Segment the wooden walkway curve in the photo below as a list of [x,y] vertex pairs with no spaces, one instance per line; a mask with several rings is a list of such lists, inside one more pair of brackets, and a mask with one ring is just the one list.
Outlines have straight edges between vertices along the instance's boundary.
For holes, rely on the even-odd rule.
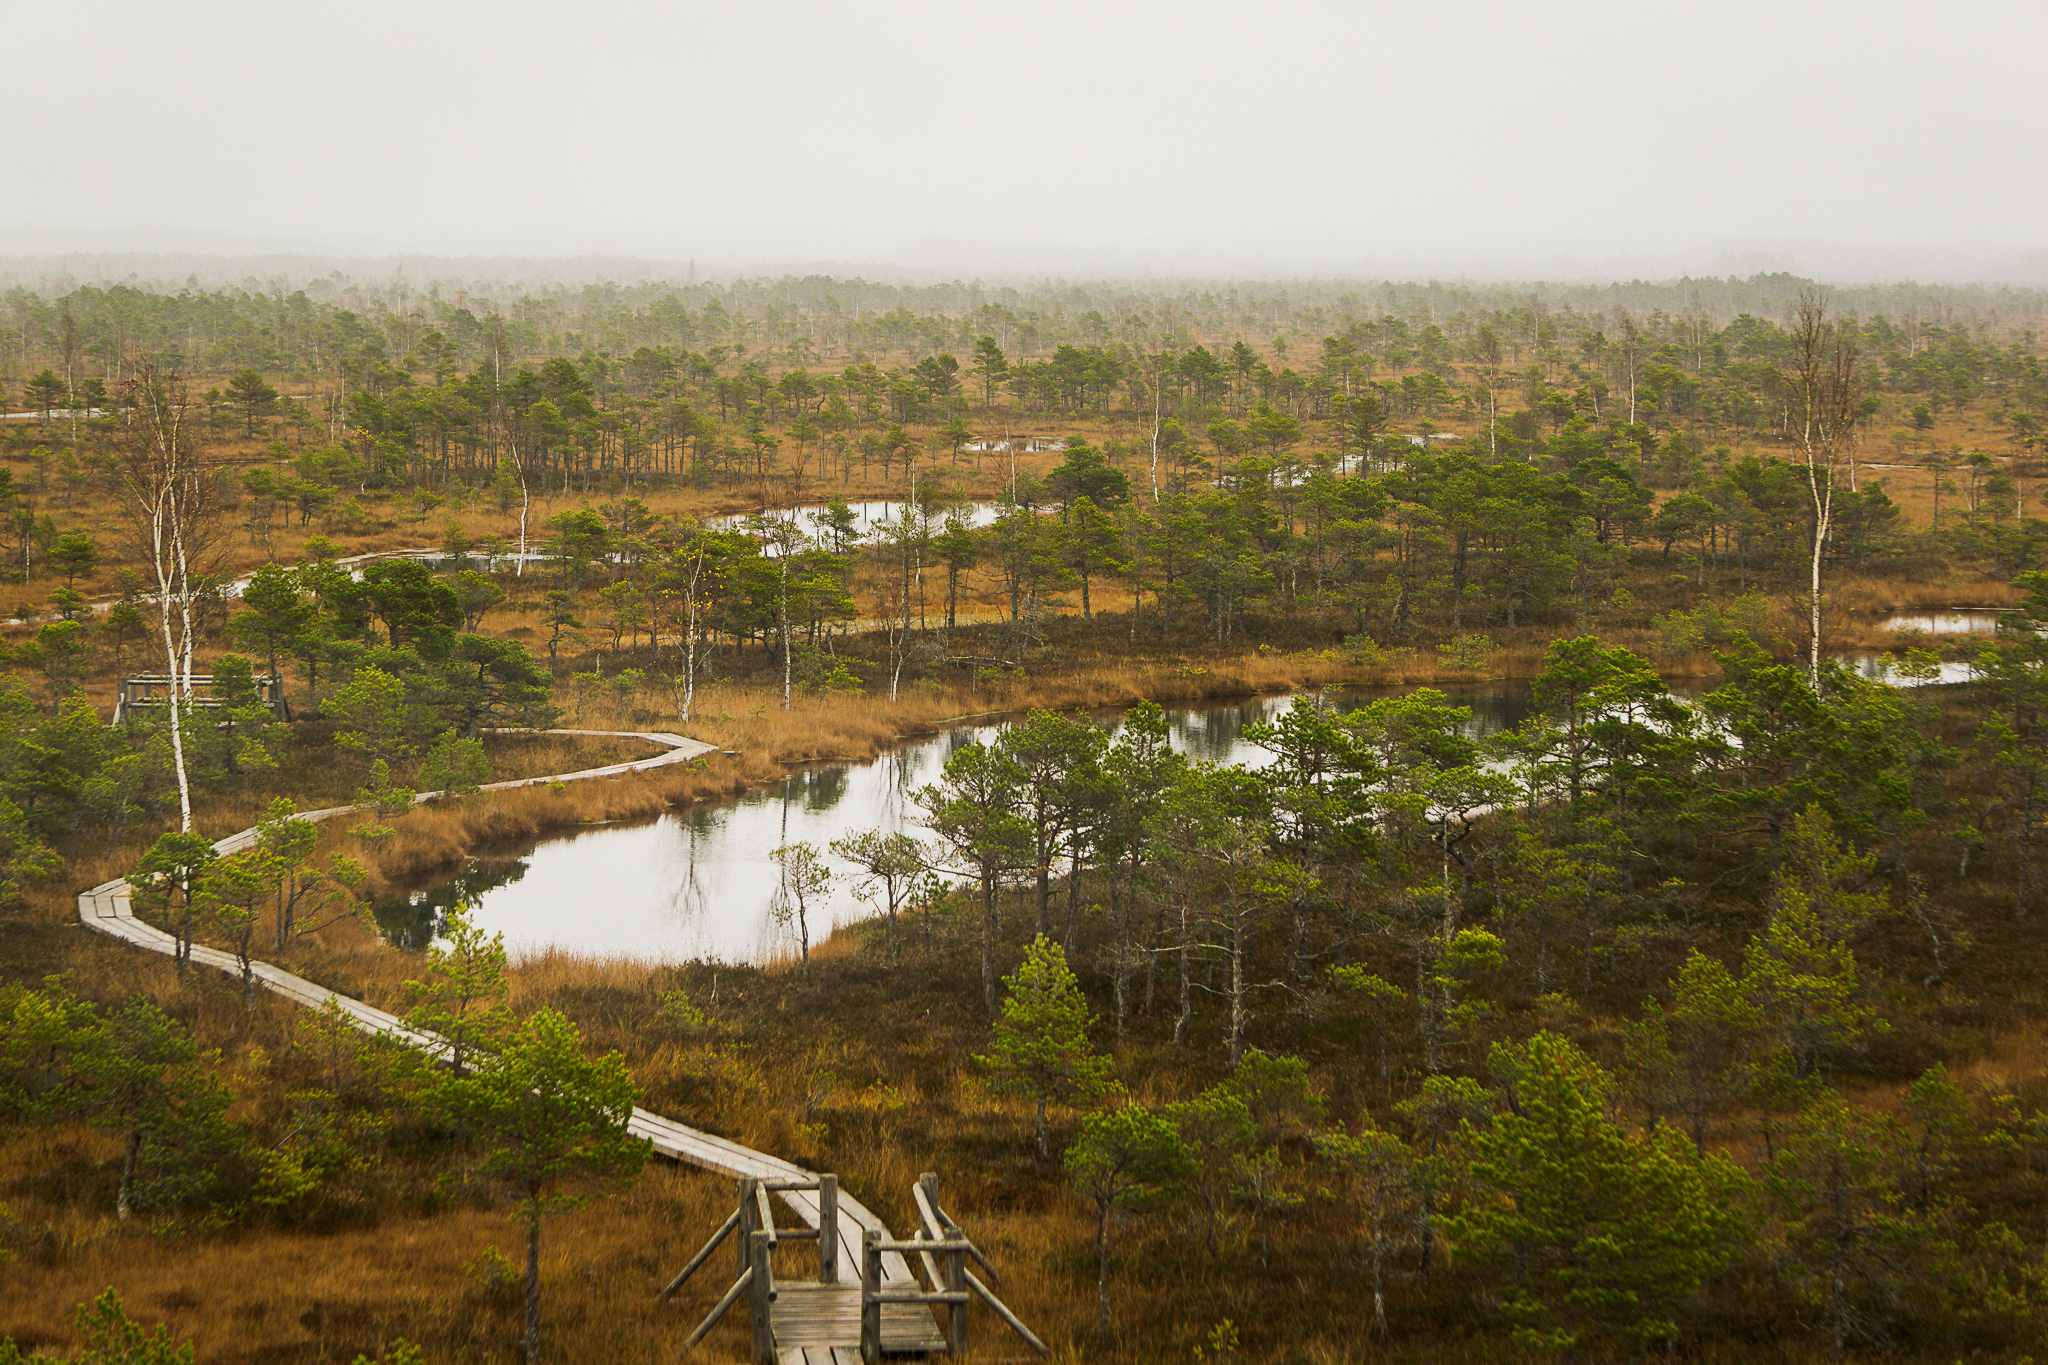
[[[792,1163],[636,1107],[628,1131],[651,1142],[654,1151],[665,1158],[736,1178],[749,1176],[766,1181],[814,1181],[817,1176]],[[318,985],[268,963],[255,962],[251,971],[259,984],[310,1009],[336,1005],[362,1029],[431,1051],[443,1046],[438,1036],[408,1027],[399,1016]],[[128,881],[118,878],[78,894],[78,913],[84,926],[146,950],[173,956],[176,945],[173,935],[134,917]],[[574,772],[494,783],[481,790],[502,791],[559,781],[563,783],[649,771],[716,752],[715,746],[670,732],[548,731],[503,732],[641,739],[667,747],[656,757]],[[841,1284],[858,1284],[862,1273],[863,1235],[871,1229],[891,1236],[880,1218],[843,1192],[838,1197],[838,1261]],[[859,1352],[837,1344],[793,1345],[781,1355],[782,1365],[845,1365],[859,1360]],[[778,1196],[806,1226],[815,1229],[820,1221],[818,1197],[814,1192],[782,1191]],[[192,962],[239,976],[241,967],[233,954],[195,944],[189,952]],[[253,846],[259,831],[251,827],[216,842],[215,847],[223,856]],[[884,1256],[883,1277],[891,1283],[913,1281],[912,1269],[900,1254]],[[322,820],[364,809],[360,805],[301,812],[299,819]],[[430,800],[441,793],[421,793],[416,801]]]

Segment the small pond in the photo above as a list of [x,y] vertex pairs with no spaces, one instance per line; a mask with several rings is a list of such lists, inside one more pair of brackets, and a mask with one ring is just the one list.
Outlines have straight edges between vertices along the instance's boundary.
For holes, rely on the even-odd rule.
[[[461,876],[421,886],[379,904],[375,911],[387,940],[417,950],[433,939],[442,913],[459,900],[474,901],[478,923],[503,935],[514,957],[556,945],[584,953],[660,961],[710,960],[759,963],[795,953],[795,933],[772,914],[779,882],[770,850],[801,839],[819,848],[860,829],[915,830],[919,812],[911,796],[938,778],[948,757],[967,744],[992,740],[1000,725],[967,725],[905,743],[867,762],[810,765],[771,788],[654,817],[549,837],[531,846],[473,861]],[[1276,715],[1292,699],[1279,695],[1168,710],[1173,747],[1193,758],[1256,767],[1271,761],[1271,754],[1243,738],[1246,724]],[[1474,711],[1465,733],[1479,739],[1518,725],[1535,712],[1528,681],[1518,680],[1440,689]],[[811,909],[809,929],[814,946],[837,926],[868,914],[849,865],[831,860],[837,874],[824,903]],[[1409,689],[1355,689],[1330,694],[1340,711]],[[1885,680],[1889,657],[1872,653],[1844,659],[1872,679]],[[1936,682],[1967,681],[1969,665],[1944,662]],[[1692,701],[1711,685],[1675,684],[1673,693]],[[1119,713],[1100,716],[1113,730]]]
[[[971,724],[903,744],[868,762],[819,764],[799,770],[779,785],[729,800],[557,836],[474,863],[462,874],[381,902],[375,911],[386,938],[406,948],[424,948],[443,911],[459,899],[474,900],[479,924],[503,934],[514,956],[558,944],[581,952],[670,961],[697,959],[758,963],[794,951],[794,935],[771,912],[778,881],[770,850],[801,839],[823,850],[833,840],[864,828],[913,829],[919,813],[911,798],[917,789],[937,780],[948,756],[968,744],[992,739],[1000,726]],[[1260,767],[1272,756],[1243,738],[1244,726],[1282,711],[1290,698],[1273,696],[1169,711],[1173,746],[1194,758]],[[1517,725],[1533,711],[1526,682],[1443,690],[1475,712],[1466,732],[1477,738]],[[810,932],[814,945],[835,927],[869,912],[855,891],[852,869],[833,859],[837,873],[826,904],[811,911]],[[1393,689],[1335,693],[1339,709],[1352,709]]]
[[1953,607],[1919,611],[1893,613],[1880,623],[1881,629],[1893,631],[1915,630],[1932,635],[1953,635],[1996,632],[1999,618],[2010,609]]
[[[847,502],[854,518],[853,530],[863,538],[871,537],[882,523],[899,519],[907,504],[900,500],[864,500]],[[792,517],[805,534],[815,538],[824,538],[825,530],[822,519],[828,508],[826,504],[803,504],[787,509],[772,509],[766,515]],[[969,527],[983,527],[993,524],[999,508],[993,503],[967,503],[952,508],[936,517],[936,524],[942,524],[947,515],[956,516]],[[733,514],[712,520],[714,525],[731,526],[743,523],[749,514]]]

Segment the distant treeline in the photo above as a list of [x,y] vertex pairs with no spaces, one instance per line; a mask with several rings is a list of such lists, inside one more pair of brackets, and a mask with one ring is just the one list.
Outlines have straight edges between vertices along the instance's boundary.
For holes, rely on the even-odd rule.
[[[622,359],[643,348],[732,352],[792,366],[966,352],[985,334],[1015,358],[1046,356],[1059,346],[1124,346],[1141,355],[1242,339],[1281,357],[1320,338],[1399,321],[1417,334],[1434,325],[1455,342],[1491,325],[1509,348],[1573,347],[1588,332],[1611,331],[1620,308],[1654,332],[1674,321],[1720,330],[1744,315],[1781,322],[1813,282],[1788,274],[1593,285],[1331,280],[896,284],[820,276],[696,283],[599,284],[518,290],[493,281],[466,284],[346,279],[337,275],[294,288],[250,279],[235,287],[166,289],[125,283],[42,292],[16,286],[0,306],[0,380],[10,388],[44,367],[77,382],[92,374],[113,383],[128,354],[176,352],[190,371],[225,373],[247,367],[297,380],[332,376],[371,347],[416,373],[469,371],[489,362],[589,355]],[[2016,341],[2041,326],[2048,291],[2000,287],[1901,284],[1833,290],[1835,314],[1888,321],[1910,335],[1921,327],[1964,328],[1977,341]]]

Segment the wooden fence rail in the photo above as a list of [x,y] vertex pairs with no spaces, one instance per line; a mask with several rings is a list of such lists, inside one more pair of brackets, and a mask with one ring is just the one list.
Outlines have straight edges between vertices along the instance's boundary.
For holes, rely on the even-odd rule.
[[[879,1365],[888,1344],[881,1330],[881,1307],[892,1304],[944,1307],[947,1351],[956,1357],[968,1350],[967,1306],[978,1296],[1003,1322],[1040,1356],[1050,1356],[1050,1348],[982,1282],[965,1268],[970,1257],[1001,1283],[995,1267],[938,1204],[936,1173],[922,1173],[912,1192],[922,1225],[911,1241],[891,1241],[879,1230],[864,1234],[860,1354],[867,1365]],[[897,1289],[882,1276],[882,1258],[891,1253],[916,1255],[923,1262],[930,1287],[927,1291]]]

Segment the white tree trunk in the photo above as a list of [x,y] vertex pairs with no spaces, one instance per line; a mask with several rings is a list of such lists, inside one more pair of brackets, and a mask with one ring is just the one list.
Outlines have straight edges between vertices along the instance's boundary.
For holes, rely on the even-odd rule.
[[1824,546],[1831,527],[1832,495],[1832,479],[1828,484],[1826,491],[1822,492],[1817,468],[1809,462],[1809,484],[1815,507],[1816,521],[1810,568],[1810,622],[1809,683],[1818,692],[1822,642],[1822,599]]
[[[168,523],[173,519],[165,497],[160,497],[151,514],[153,564],[158,582],[159,621],[167,673],[172,679],[168,699],[172,750],[179,791],[181,832],[189,832],[192,827],[190,784],[183,749],[181,715],[189,690],[189,633],[183,657],[187,668],[180,675],[181,652],[173,630],[172,615],[174,598],[180,595],[173,573],[170,547],[165,543],[169,534]],[[189,622],[189,608],[184,614]],[[178,685],[182,676],[185,686]]]
[[515,571],[515,577],[522,577],[526,560],[528,544],[527,535],[530,495],[522,467],[520,471],[521,495],[519,556]]
[[693,705],[696,662],[696,648],[698,603],[693,593],[690,600],[685,639],[685,662],[684,691],[680,714],[680,723],[686,725],[690,722]]

